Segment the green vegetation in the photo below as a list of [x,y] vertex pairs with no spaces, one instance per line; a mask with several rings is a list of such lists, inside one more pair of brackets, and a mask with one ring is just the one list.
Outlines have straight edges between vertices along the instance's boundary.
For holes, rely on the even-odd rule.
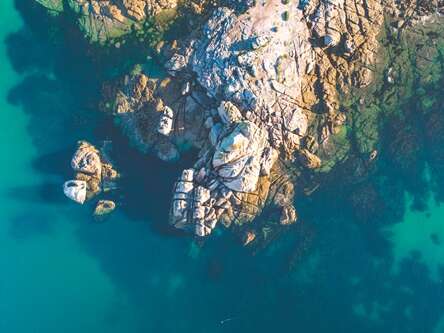
[[282,18],[284,21],[288,21],[289,19],[290,14],[288,13],[290,12],[286,11],[282,14]]

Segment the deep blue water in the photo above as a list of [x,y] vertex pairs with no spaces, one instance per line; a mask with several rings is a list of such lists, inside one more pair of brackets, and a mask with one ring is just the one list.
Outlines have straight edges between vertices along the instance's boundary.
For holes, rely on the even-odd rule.
[[[137,153],[113,125],[111,120],[97,110],[101,81],[106,75],[101,62],[85,55],[84,45],[73,43],[77,32],[67,30],[62,37],[45,16],[27,1],[2,0],[0,4],[0,169],[0,332],[15,333],[126,332],[191,332],[196,333],[245,332],[444,332],[444,298],[442,281],[444,258],[444,227],[444,208],[431,201],[427,211],[401,210],[402,219],[394,225],[367,225],[347,214],[338,214],[343,208],[328,192],[308,202],[298,225],[266,249],[253,253],[240,247],[237,241],[229,235],[220,235],[203,245],[194,243],[190,238],[172,234],[165,226],[172,183],[181,169],[192,163],[193,153],[175,166]],[[113,139],[117,164],[125,175],[120,208],[108,221],[98,224],[93,221],[90,206],[79,207],[62,197],[61,184],[70,172],[68,162],[78,139],[96,140]]]

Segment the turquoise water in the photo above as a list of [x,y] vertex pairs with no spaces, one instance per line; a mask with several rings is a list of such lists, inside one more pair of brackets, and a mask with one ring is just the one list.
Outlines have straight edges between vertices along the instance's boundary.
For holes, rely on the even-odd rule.
[[[431,201],[428,209],[422,212],[408,209],[402,220],[390,225],[378,224],[368,226],[347,215],[334,214],[344,209],[328,195],[302,211],[305,220],[267,249],[254,254],[242,248],[229,236],[219,236],[202,246],[185,237],[172,236],[165,227],[171,184],[182,167],[191,163],[193,156],[186,158],[182,165],[171,165],[137,154],[106,118],[96,111],[100,74],[94,63],[87,61],[81,47],[60,41],[47,22],[24,1],[2,0],[0,4],[0,156],[0,332],[14,333],[97,332],[187,332],[202,333],[227,332],[444,332],[444,299],[442,280],[444,257],[444,207]],[[113,139],[117,155],[116,159],[126,174],[124,185],[126,195],[116,214],[104,223],[96,224],[90,216],[92,206],[81,207],[65,200],[59,186],[69,174],[69,158],[78,139]]]

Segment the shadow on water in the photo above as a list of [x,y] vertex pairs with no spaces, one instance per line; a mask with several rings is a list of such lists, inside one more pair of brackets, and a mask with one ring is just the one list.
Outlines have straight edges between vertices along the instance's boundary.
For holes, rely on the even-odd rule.
[[[140,331],[151,329],[161,332],[220,332],[269,332],[274,330],[321,332],[432,332],[440,318],[444,303],[442,285],[430,280],[425,266],[413,259],[404,262],[400,274],[392,274],[392,262],[390,246],[380,232],[380,226],[400,221],[407,207],[404,197],[406,188],[421,194],[416,205],[421,208],[429,189],[424,189],[421,181],[424,165],[420,146],[402,154],[400,160],[381,158],[379,170],[367,180],[347,186],[338,192],[338,183],[332,183],[301,205],[300,212],[301,218],[307,226],[294,228],[267,249],[253,256],[227,235],[216,236],[202,248],[186,238],[169,237],[176,234],[166,227],[172,185],[182,169],[192,164],[195,153],[186,154],[180,164],[170,164],[138,153],[108,117],[97,111],[101,81],[109,76],[112,56],[103,60],[84,43],[78,31],[62,19],[49,18],[42,9],[26,0],[17,0],[16,4],[26,23],[24,30],[11,34],[6,40],[9,57],[14,69],[26,77],[8,93],[9,102],[21,106],[29,117],[28,130],[38,154],[32,165],[43,180],[40,185],[13,189],[9,194],[24,202],[42,202],[64,205],[59,189],[60,183],[70,175],[69,160],[77,140],[112,140],[115,163],[123,174],[121,207],[105,224],[79,223],[76,234],[83,248],[100,263],[102,269],[120,289],[127,293],[134,304],[131,308],[140,320]],[[19,240],[52,232],[54,218],[33,213],[13,217],[10,227],[11,235]],[[414,142],[418,136],[410,136],[408,142]],[[401,175],[397,169],[400,165],[405,166]],[[433,170],[439,170],[440,164],[436,162]],[[313,239],[304,245],[306,237]]]
[[66,203],[66,200],[60,190],[60,183],[56,182],[47,182],[37,185],[16,187],[12,189],[8,192],[8,195],[24,203],[47,203],[60,205]]
[[11,236],[15,239],[20,240],[25,240],[33,237],[37,235],[51,235],[54,231],[54,227],[55,217],[47,214],[41,214],[29,211],[30,212],[24,212],[20,215],[14,217],[11,222],[9,228],[9,232]]

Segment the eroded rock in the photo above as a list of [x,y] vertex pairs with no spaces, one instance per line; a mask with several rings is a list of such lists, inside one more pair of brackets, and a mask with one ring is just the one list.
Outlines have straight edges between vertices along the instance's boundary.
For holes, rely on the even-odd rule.
[[71,167],[74,172],[75,180],[71,180],[64,183],[64,192],[67,197],[81,204],[102,192],[106,192],[113,190],[117,187],[116,182],[119,176],[118,172],[115,170],[109,160],[108,155],[109,142],[105,142],[101,150],[98,150],[96,147],[85,141],[79,141],[77,149],[72,158],[71,163]]

